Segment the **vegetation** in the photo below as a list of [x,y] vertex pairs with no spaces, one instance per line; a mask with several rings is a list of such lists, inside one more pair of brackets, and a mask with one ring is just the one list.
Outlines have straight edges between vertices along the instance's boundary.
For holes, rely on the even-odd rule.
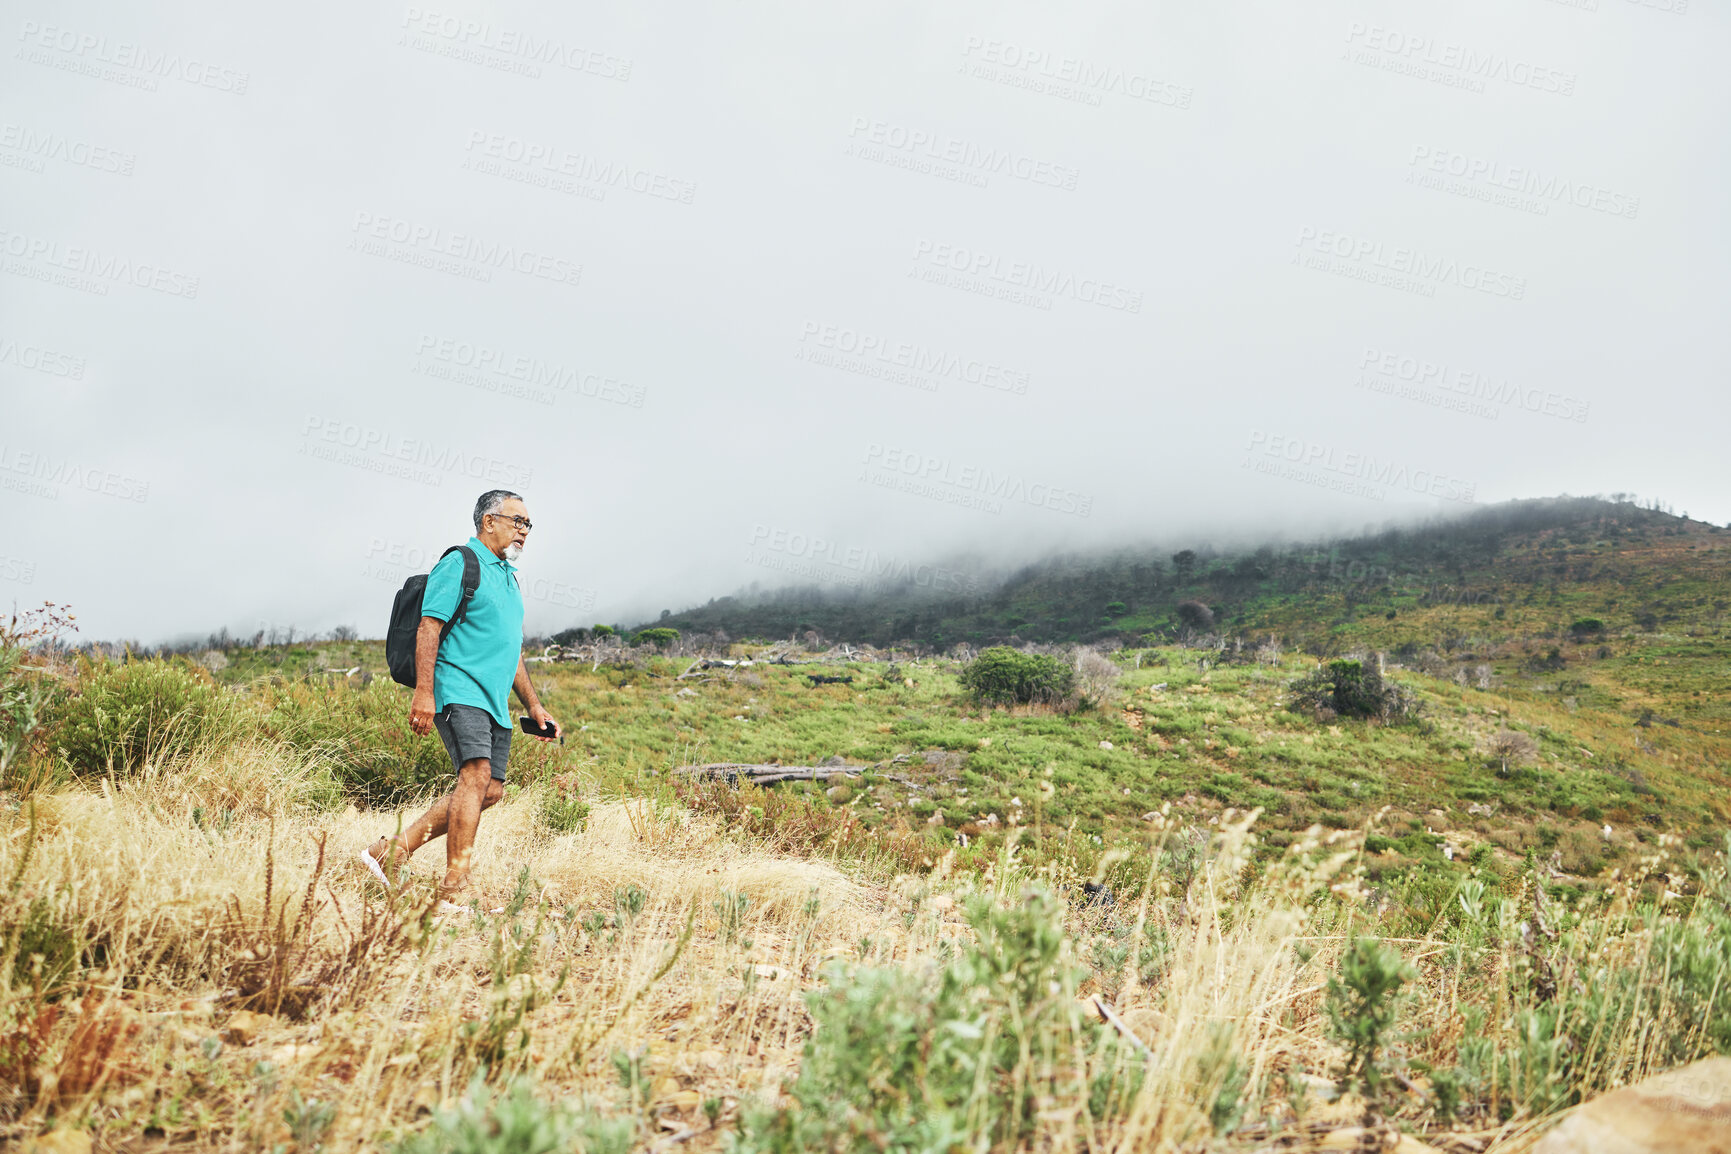
[[[855,591],[814,586],[721,597],[658,622],[690,633],[723,630],[731,637],[791,637],[809,630],[853,642],[944,650],[960,641],[978,647],[996,644],[1128,642],[1150,633],[1167,643],[1184,631],[1278,637],[1284,647],[1332,657],[1356,646],[1393,650],[1406,643],[1432,647],[1441,635],[1493,644],[1543,632],[1566,636],[1574,621],[1597,617],[1611,634],[1628,628],[1678,631],[1721,620],[1727,605],[1724,583],[1731,530],[1639,505],[1620,493],[1611,499],[1566,497],[1478,507],[1463,515],[1349,538],[1222,550],[1190,547],[1169,555],[1154,547],[1050,558],[995,580],[984,564],[958,558],[950,567],[979,576],[984,593],[951,596],[891,585]],[[1178,607],[1193,601],[1216,620],[1185,622]]]
[[235,700],[220,689],[206,671],[181,658],[176,660],[115,663],[99,661],[86,666],[78,680],[78,692],[62,697],[50,714],[55,752],[75,775],[124,777],[141,771],[154,762],[171,760],[190,751],[222,743],[236,731],[238,720]]
[[[1458,1125],[1501,1154],[1572,1102],[1707,1053],[1731,1053],[1731,914],[1724,572],[1711,533],[1630,510],[1614,546],[1531,602],[1360,601],[1316,619],[1312,592],[1265,601],[1255,628],[1222,583],[1237,565],[1199,550],[1173,567],[1210,586],[1161,593],[1218,607],[1214,631],[1180,637],[1123,591],[1125,629],[1099,645],[872,649],[700,641],[684,623],[668,646],[604,644],[579,659],[529,665],[567,743],[516,742],[506,799],[483,817],[471,911],[437,916],[438,842],[387,892],[353,858],[450,781],[442,748],[406,731],[407,692],[384,678],[381,646],[352,638],[235,644],[154,657],[40,647],[57,632],[0,636],[0,736],[9,752],[0,810],[0,1141],[77,1128],[107,1147],[458,1151],[642,1149],[662,1135],[691,1150],[1237,1148],[1381,1119],[1424,1137]],[[826,766],[849,776],[762,788],[671,773],[682,765],[718,761]],[[1497,557],[1549,556],[1554,530],[1497,536]]]
[[1361,660],[1337,659],[1319,665],[1313,672],[1294,681],[1291,686],[1293,708],[1320,714],[1327,718],[1344,717],[1359,719],[1376,718],[1386,723],[1408,720],[1415,716],[1417,705],[1416,696],[1397,683],[1386,680],[1375,667],[1367,667]]
[[1049,655],[1022,652],[1006,647],[994,647],[984,651],[964,668],[958,676],[958,683],[979,701],[1000,704],[1052,703],[1068,696],[1074,684],[1074,672],[1059,658]]

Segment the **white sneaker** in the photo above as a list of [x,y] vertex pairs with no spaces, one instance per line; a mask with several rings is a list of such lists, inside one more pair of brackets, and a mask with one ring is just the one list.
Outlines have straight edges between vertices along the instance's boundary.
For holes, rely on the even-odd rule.
[[359,860],[380,883],[388,887],[391,883],[382,866],[368,851],[370,847],[362,849],[358,855]]

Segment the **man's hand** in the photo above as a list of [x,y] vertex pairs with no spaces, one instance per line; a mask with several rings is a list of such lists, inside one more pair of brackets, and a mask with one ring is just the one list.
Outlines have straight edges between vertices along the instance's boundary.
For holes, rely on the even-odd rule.
[[552,737],[543,737],[539,740],[553,740],[562,736],[562,729],[557,721],[548,714],[540,705],[536,704],[529,709],[529,719],[538,726],[543,729],[550,725],[554,731]]
[[412,697],[410,723],[412,731],[418,735],[424,735],[432,730],[434,721],[434,695],[431,686],[424,683],[416,688]]

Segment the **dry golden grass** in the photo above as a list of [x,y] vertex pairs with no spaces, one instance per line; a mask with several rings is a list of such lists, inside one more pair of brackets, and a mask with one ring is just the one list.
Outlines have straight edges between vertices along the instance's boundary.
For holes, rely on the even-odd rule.
[[[97,962],[48,1003],[49,945],[40,964],[0,949],[0,1003],[27,1038],[0,1093],[0,1137],[30,1135],[69,1121],[94,1131],[100,1143],[235,1150],[304,1148],[283,1118],[299,1102],[335,1107],[324,1150],[386,1150],[463,1092],[481,1065],[497,1079],[532,1076],[542,1094],[637,1119],[645,1139],[677,1133],[690,1149],[718,1149],[742,1102],[773,1101],[796,1070],[811,1024],[804,1000],[827,960],[847,958],[928,973],[971,939],[960,905],[973,892],[1013,905],[1024,884],[1080,880],[1028,876],[1011,851],[984,875],[905,877],[882,883],[742,842],[711,817],[641,799],[593,801],[583,833],[551,834],[531,791],[483,815],[473,879],[477,910],[512,906],[512,915],[431,916],[444,846],[424,847],[399,891],[386,892],[354,856],[396,823],[394,814],[307,809],[323,788],[315,762],[267,744],[240,744],[123,782],[45,792],[0,815],[0,903],[6,927],[52,923],[70,951]],[[1067,927],[1072,958],[1102,940],[1143,941],[1145,926],[1163,932],[1167,959],[1158,981],[1140,982],[1134,955],[1120,968],[1096,965],[1076,994],[1106,993],[1134,1042],[1111,1061],[1145,1060],[1140,1088],[1113,1120],[1091,1119],[1079,1100],[1053,1101],[1040,1113],[1036,1149],[1181,1150],[1215,1143],[1210,1108],[1230,1082],[1265,1121],[1224,1144],[1269,1139],[1268,1123],[1325,1129],[1362,1119],[1363,1101],[1286,1105],[1293,1086],[1339,1068],[1342,1051],[1327,1039],[1321,1005],[1330,963],[1363,920],[1354,902],[1357,834],[1308,834],[1264,871],[1251,871],[1252,821],[1228,811],[1212,833],[1172,829],[1165,837],[1207,844],[1193,877],[1180,887],[1150,867],[1146,899],[1109,910],[1072,909]],[[1479,950],[1479,969],[1463,969],[1460,950],[1428,937],[1401,945],[1420,964],[1408,1055],[1447,1064],[1461,1035],[1460,1005],[1508,982],[1523,963],[1513,936]],[[1629,1017],[1606,1046],[1608,1085],[1642,1075],[1659,1060],[1647,1047],[1675,1025],[1662,1006]],[[1480,1135],[1485,1154],[1515,1153],[1532,1141],[1535,1120],[1519,1116]],[[1071,1031],[1097,1011],[1080,999],[1068,1013]],[[1643,965],[1639,934],[1611,943]],[[1411,1096],[1408,1123],[1436,1124]]]
[[[234,750],[128,783],[37,795],[32,839],[29,806],[7,815],[0,867],[11,877],[29,845],[18,892],[47,898],[77,947],[100,949],[107,969],[92,988],[108,995],[63,1018],[63,1024],[122,1007],[145,1031],[123,1049],[88,1108],[119,1136],[153,1129],[174,1140],[246,1143],[275,1129],[234,1131],[240,1116],[259,1113],[252,1063],[264,1059],[280,1067],[275,1097],[294,1087],[337,1106],[336,1136],[344,1146],[408,1127],[431,1106],[462,1092],[469,1077],[462,1028],[486,1014],[496,995],[490,954],[503,919],[451,917],[416,923],[444,859],[442,841],[422,849],[400,902],[408,915],[404,947],[357,1004],[268,1021],[209,1063],[200,1048],[222,1032],[232,992],[223,980],[240,964],[232,910],[259,924],[269,876],[273,908],[294,921],[325,845],[304,960],[339,955],[369,902],[382,909],[384,893],[353,855],[393,824],[379,813],[294,814],[293,801],[309,776],[304,765],[263,747]],[[886,960],[919,950],[885,888],[851,880],[829,864],[770,855],[728,840],[714,820],[636,800],[595,804],[585,833],[552,835],[540,825],[532,796],[494,806],[483,817],[473,878],[475,903],[487,910],[507,903],[524,868],[539,884],[518,924],[540,929],[526,973],[508,978],[506,997],[533,983],[549,990],[568,965],[564,988],[527,1015],[531,1041],[525,1054],[509,1058],[559,1093],[615,1098],[621,1085],[610,1054],[648,1047],[647,1070],[654,1095],[694,1115],[701,1100],[773,1092],[795,1063],[807,1020],[800,995],[820,963],[872,937]],[[50,1085],[22,1110],[13,1133],[39,1128],[50,1107],[65,1109],[65,1095]],[[643,891],[642,909],[633,917],[615,917],[615,893],[630,887]],[[741,895],[746,903],[732,935],[722,932],[723,895]],[[588,930],[565,921],[595,913],[619,924]],[[194,810],[230,814],[218,828],[193,822]],[[164,1125],[163,1106],[178,1099],[181,1123]]]

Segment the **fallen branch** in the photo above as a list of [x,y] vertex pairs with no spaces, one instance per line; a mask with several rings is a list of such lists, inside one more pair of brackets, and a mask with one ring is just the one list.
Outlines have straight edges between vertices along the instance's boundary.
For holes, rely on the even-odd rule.
[[1092,1006],[1102,1020],[1128,1041],[1146,1058],[1152,1058],[1152,1051],[1134,1032],[1126,1022],[1118,1015],[1114,1009],[1097,995],[1091,995],[1090,1000]]
[[672,773],[689,776],[723,778],[736,782],[742,779],[760,785],[773,784],[782,781],[821,781],[836,777],[856,778],[863,773],[870,772],[879,777],[907,785],[917,786],[921,784],[904,776],[878,773],[878,766],[789,766],[765,764],[731,763],[712,763],[676,767]]

